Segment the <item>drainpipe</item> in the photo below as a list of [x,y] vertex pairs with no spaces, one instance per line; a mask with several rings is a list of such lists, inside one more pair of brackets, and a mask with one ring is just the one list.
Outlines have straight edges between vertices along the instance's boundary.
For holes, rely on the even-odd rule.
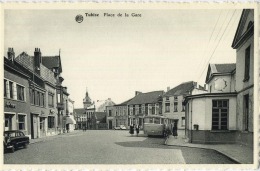
[[190,142],[192,143],[192,98],[191,101],[191,138]]

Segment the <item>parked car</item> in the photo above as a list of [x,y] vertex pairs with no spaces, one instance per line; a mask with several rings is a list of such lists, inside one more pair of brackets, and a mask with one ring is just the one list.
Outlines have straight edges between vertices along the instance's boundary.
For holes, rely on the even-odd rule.
[[10,131],[4,131],[4,150],[11,150],[9,151],[13,152],[17,149],[21,147],[27,148],[27,147],[29,143],[29,137],[24,135],[25,134],[21,131],[17,130],[14,130]]
[[114,130],[120,130],[120,127],[116,126],[115,125]]
[[124,125],[120,125],[120,129],[122,130],[126,130],[126,127]]

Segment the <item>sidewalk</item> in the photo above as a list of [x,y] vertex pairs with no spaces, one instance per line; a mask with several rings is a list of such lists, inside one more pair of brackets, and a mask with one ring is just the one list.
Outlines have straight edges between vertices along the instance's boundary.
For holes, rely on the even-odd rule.
[[84,132],[81,130],[75,130],[72,132],[60,134],[49,136],[47,136],[35,139],[30,139],[30,144],[38,143],[39,142],[43,142],[48,140],[52,140],[53,139],[62,137],[71,135],[76,134],[80,132]]
[[253,164],[253,149],[249,147],[243,145],[235,144],[196,144],[188,143],[184,136],[184,132],[183,130],[179,130],[178,133],[179,135],[177,139],[172,136],[169,137],[165,142],[166,145],[171,146],[177,146],[186,147],[197,148],[210,149],[215,150],[219,152],[237,162],[243,164]]

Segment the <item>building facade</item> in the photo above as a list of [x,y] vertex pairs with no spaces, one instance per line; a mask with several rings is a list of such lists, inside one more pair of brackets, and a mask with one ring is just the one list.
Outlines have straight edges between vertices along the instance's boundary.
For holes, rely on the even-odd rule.
[[129,117],[128,125],[139,125],[142,130],[143,126],[143,122],[144,116],[151,115],[162,115],[162,106],[159,100],[163,95],[164,93],[164,91],[155,91],[146,93],[136,92],[136,96],[131,99],[127,104],[128,113]]
[[171,89],[168,88],[168,91],[163,95],[162,102],[162,114],[169,119],[169,123],[171,126],[176,125],[178,129],[185,129],[185,105],[183,104],[184,98],[188,95],[190,95],[192,91],[196,89],[196,91],[201,92],[205,91],[204,87],[197,85],[197,83],[192,81],[190,81],[181,84]]

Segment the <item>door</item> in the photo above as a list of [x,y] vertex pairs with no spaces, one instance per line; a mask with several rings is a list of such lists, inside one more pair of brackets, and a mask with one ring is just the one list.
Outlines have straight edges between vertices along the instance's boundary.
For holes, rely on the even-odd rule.
[[45,118],[41,117],[40,118],[40,133],[41,137],[44,136],[45,136]]
[[32,139],[38,138],[38,129],[37,124],[38,126],[37,116],[32,114],[31,117],[31,127],[32,135]]
[[5,131],[12,130],[12,115],[9,115],[5,114]]
[[109,120],[109,129],[112,129],[112,120]]

